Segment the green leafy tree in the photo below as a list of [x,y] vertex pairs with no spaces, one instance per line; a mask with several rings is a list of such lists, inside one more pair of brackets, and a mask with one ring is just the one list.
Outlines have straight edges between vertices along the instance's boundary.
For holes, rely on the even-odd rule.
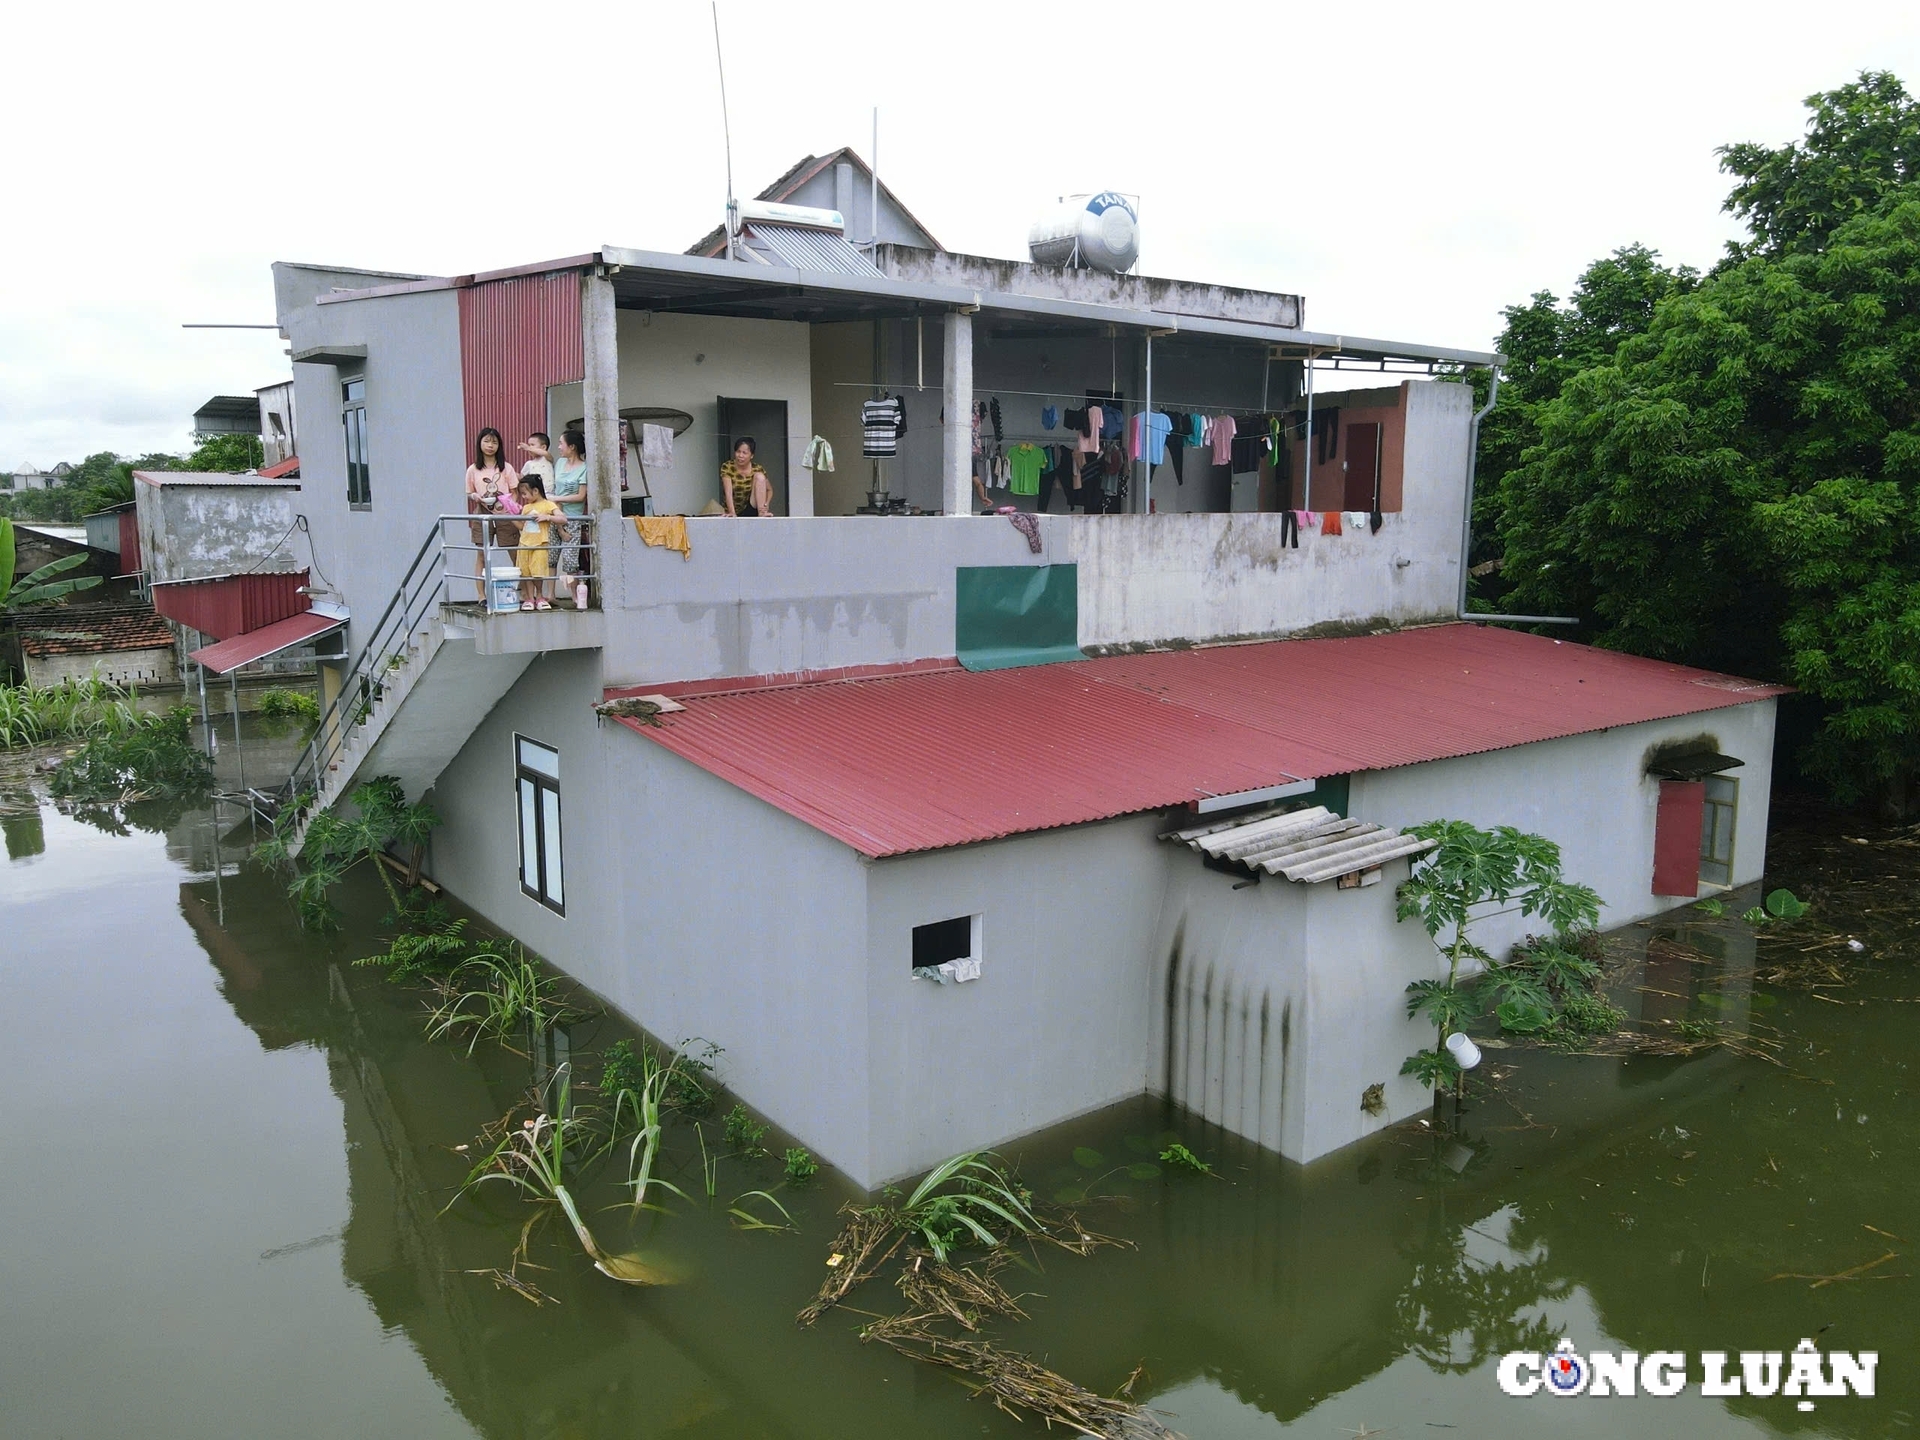
[[1590,616],[1601,645],[1752,673],[1785,674],[1822,704],[1825,719],[1803,760],[1844,798],[1875,790],[1898,812],[1920,771],[1920,430],[1920,191],[1910,187],[1838,228],[1824,250],[1751,256],[1659,307],[1650,331],[1623,344],[1612,362],[1580,373],[1540,413],[1541,439],[1512,478],[1501,527],[1515,608],[1542,606]]
[[262,443],[258,435],[220,434],[207,436],[196,436],[197,448],[187,456],[174,462],[170,468],[182,471],[201,472],[242,473],[259,467],[265,458]]
[[1752,236],[1733,253],[1775,255],[1824,248],[1832,233],[1853,218],[1879,210],[1895,191],[1920,183],[1920,109],[1891,72],[1863,71],[1855,82],[1806,98],[1811,115],[1804,140],[1777,148],[1750,143],[1726,145],[1719,150],[1721,169],[1738,179],[1723,208],[1747,222]]

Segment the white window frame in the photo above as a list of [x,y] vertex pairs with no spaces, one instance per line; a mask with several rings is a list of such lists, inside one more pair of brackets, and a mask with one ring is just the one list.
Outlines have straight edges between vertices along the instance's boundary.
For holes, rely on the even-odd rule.
[[[1736,852],[1739,780],[1727,775],[1713,774],[1704,777],[1705,788],[1699,874],[1701,885],[1722,889],[1732,887]],[[1722,834],[1721,825],[1724,829],[1726,858],[1723,862],[1711,855],[1711,839]],[[1716,799],[1713,792],[1717,784],[1729,787],[1726,798]]]

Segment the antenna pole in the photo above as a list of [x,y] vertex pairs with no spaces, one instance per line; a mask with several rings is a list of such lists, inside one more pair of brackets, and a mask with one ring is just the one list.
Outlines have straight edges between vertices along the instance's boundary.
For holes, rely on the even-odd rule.
[[731,169],[730,124],[724,78],[724,63],[719,24],[717,0],[712,0],[712,11],[716,48],[716,60],[722,105],[727,195],[727,255],[730,260],[734,258],[736,237],[738,229],[738,211]]
[[872,163],[870,169],[871,183],[869,241],[870,247],[877,247],[878,193],[878,107],[874,106],[873,113]]

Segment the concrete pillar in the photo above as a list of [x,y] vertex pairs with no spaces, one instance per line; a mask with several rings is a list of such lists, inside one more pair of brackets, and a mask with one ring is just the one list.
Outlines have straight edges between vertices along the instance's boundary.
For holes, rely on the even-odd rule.
[[974,403],[973,372],[972,311],[954,310],[946,314],[944,328],[943,391],[942,509],[949,515],[972,516],[971,462],[971,415]]
[[612,282],[605,274],[595,270],[582,277],[583,402],[588,474],[588,511],[593,520],[594,570],[603,607],[624,602],[620,583],[619,482],[617,310]]

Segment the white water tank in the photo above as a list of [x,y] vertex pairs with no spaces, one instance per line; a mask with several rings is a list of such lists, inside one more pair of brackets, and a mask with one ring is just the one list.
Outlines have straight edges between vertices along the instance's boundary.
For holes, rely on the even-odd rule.
[[1035,264],[1074,265],[1115,273],[1127,272],[1138,260],[1138,217],[1134,205],[1126,196],[1111,191],[1067,197],[1032,226],[1029,237],[1030,258]]

